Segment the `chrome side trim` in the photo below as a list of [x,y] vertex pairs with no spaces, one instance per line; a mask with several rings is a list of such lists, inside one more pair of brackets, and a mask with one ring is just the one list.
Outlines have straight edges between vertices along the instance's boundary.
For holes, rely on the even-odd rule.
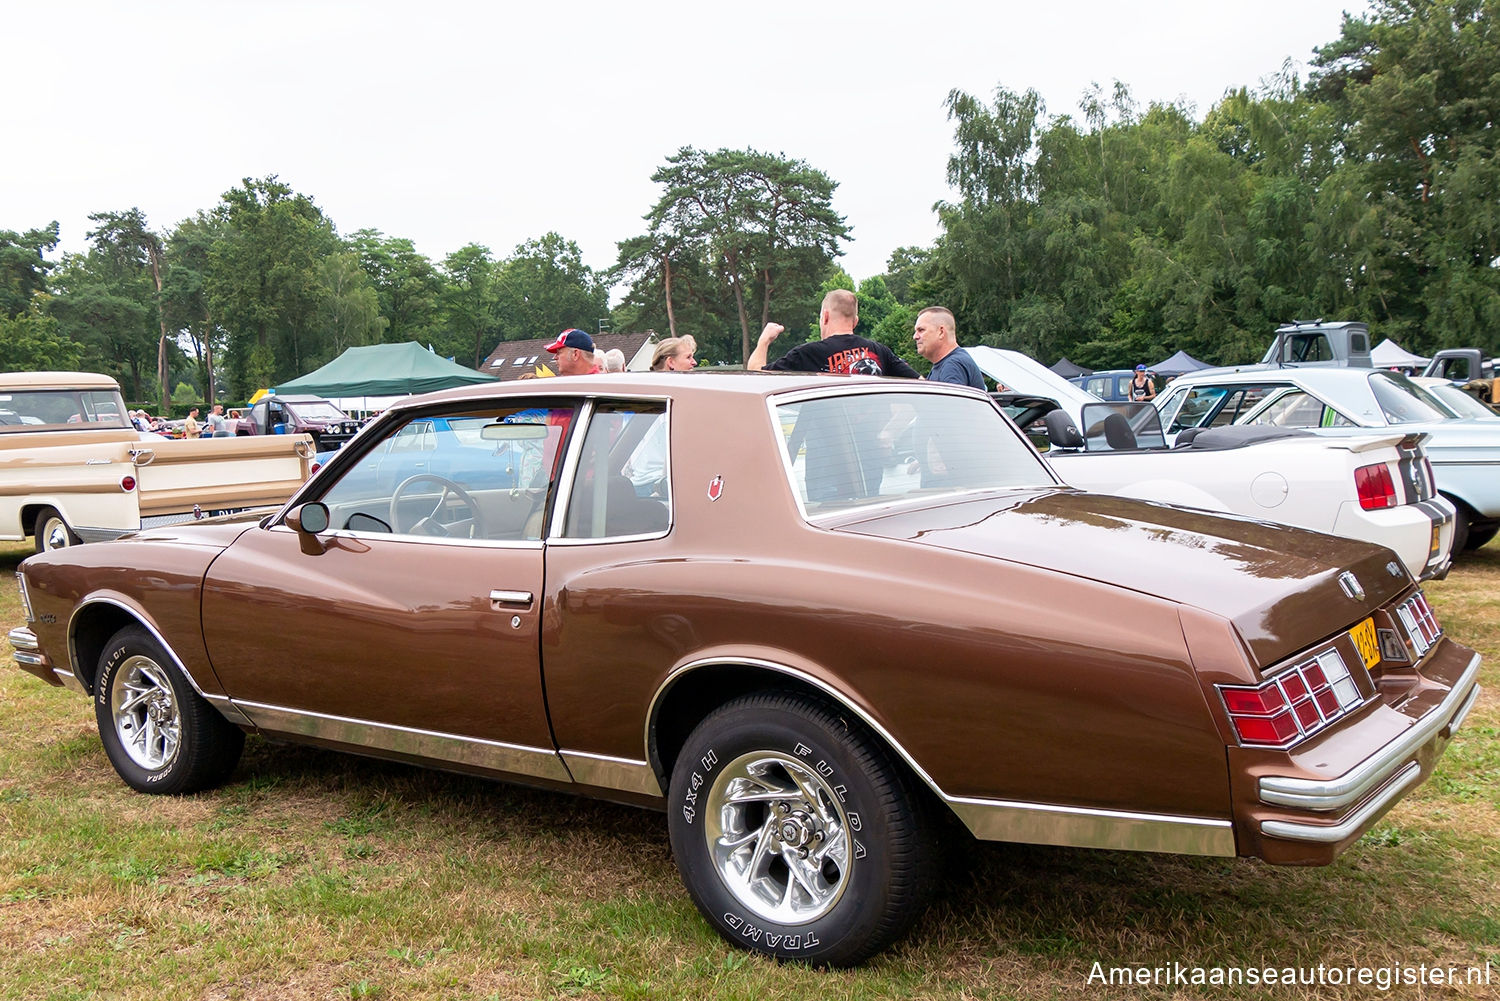
[[754,658],[711,658],[684,664],[669,673],[651,699],[646,716],[644,746],[650,761],[650,736],[659,700],[669,688],[691,670],[714,666],[751,666],[793,677],[823,692],[864,722],[954,812],[976,838],[1068,846],[1141,850],[1233,857],[1236,853],[1233,829],[1230,819],[1186,817],[954,796],[945,793],[915,759],[884,727],[832,686],[804,672],[788,666]]
[[1176,853],[1234,858],[1236,849],[1232,824],[1230,820],[1140,813],[995,800],[945,797],[946,802],[979,839],[1092,848]]
[[450,762],[501,772],[531,776],[561,782],[572,782],[572,777],[555,750],[406,727],[240,700],[233,702],[260,730],[321,739],[352,746],[378,749],[398,754]]
[[72,672],[58,668],[54,668],[53,673],[65,687],[89,698],[89,694],[85,689],[83,685]]
[[890,733],[861,708],[853,704],[838,690],[819,679],[800,670],[785,665],[756,658],[713,657],[687,663],[672,670],[662,682],[652,697],[646,714],[643,738],[646,759],[650,761],[651,735],[659,701],[665,692],[689,672],[706,667],[723,666],[746,666],[760,668],[797,679],[816,688],[856,715],[886,743],[928,787],[946,800],[946,796],[931,777]]
[[1389,808],[1393,802],[1421,780],[1420,765],[1413,760],[1397,773],[1395,779],[1387,789],[1339,824],[1329,826],[1269,820],[1261,822],[1261,830],[1266,835],[1285,839],[1323,843],[1334,843],[1347,839],[1366,823]]
[[[143,615],[140,610],[117,599],[97,596],[85,599],[74,608],[69,620],[67,631],[68,641],[68,666],[76,676],[78,672],[76,646],[76,624],[79,616],[85,609],[97,604],[111,605],[125,612],[157,641],[171,659],[173,664],[198,695],[213,704],[215,700],[205,693],[171,646],[160,633]],[[239,724],[240,720],[230,715],[231,721]],[[84,694],[92,694],[85,689]],[[79,677],[80,687],[83,683]]]
[[[377,541],[388,544],[458,547],[482,549],[527,550],[542,550],[541,540],[499,540],[433,537],[390,533],[371,532],[343,529],[336,529],[317,534],[319,540],[342,539],[352,539],[367,543]],[[267,526],[266,531],[295,535],[295,531],[282,522]]]
[[129,533],[138,530],[133,528],[127,529],[95,528],[82,526],[71,526],[74,533],[85,543],[96,543],[116,540]]
[[575,781],[582,784],[659,797],[664,793],[648,761],[627,759],[572,750],[561,750],[559,754]]
[[242,727],[253,727],[254,723],[232,702],[228,696],[220,695],[204,695],[203,697],[210,705],[231,722]]
[[1389,743],[1359,765],[1339,777],[1323,780],[1264,775],[1259,780],[1259,794],[1262,802],[1302,809],[1329,811],[1344,809],[1359,801],[1372,789],[1388,780],[1403,762],[1447,726],[1459,708],[1472,697],[1471,689],[1477,690],[1477,678],[1481,657],[1476,653],[1441,704],[1429,712],[1402,736]]

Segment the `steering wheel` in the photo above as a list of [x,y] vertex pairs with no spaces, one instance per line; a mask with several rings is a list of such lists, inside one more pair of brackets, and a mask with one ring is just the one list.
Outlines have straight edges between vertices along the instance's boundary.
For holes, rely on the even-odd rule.
[[[408,478],[399,484],[391,496],[389,509],[391,526],[395,532],[403,534],[423,534],[446,537],[471,538],[482,537],[487,534],[479,505],[465,489],[453,481],[434,473],[419,473]],[[429,513],[409,525],[402,524],[401,501],[414,485],[423,482],[435,484],[443,491]],[[466,512],[466,517],[440,522],[436,516],[449,505],[451,497],[458,501],[458,510]]]

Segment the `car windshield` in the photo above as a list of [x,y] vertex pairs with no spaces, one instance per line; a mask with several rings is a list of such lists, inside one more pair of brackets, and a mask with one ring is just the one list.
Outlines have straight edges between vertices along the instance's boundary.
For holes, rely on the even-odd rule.
[[779,404],[776,411],[794,489],[809,512],[886,503],[912,496],[971,490],[1048,486],[1056,482],[1031,448],[989,401],[937,393],[892,393],[846,394]]
[[330,403],[323,401],[316,402],[289,402],[285,405],[303,421],[343,421],[348,419],[345,414]]
[[1369,382],[1374,396],[1388,423],[1395,424],[1444,420],[1453,418],[1454,414],[1422,387],[1418,385],[1402,374],[1388,371],[1377,371],[1370,373]]

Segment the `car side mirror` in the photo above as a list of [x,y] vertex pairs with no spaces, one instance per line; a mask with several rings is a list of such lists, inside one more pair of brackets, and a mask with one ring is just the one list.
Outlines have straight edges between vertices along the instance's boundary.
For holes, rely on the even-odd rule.
[[310,502],[291,509],[285,517],[284,522],[298,534],[303,552],[309,555],[320,555],[326,548],[317,536],[328,529],[330,522],[330,512],[323,502]]

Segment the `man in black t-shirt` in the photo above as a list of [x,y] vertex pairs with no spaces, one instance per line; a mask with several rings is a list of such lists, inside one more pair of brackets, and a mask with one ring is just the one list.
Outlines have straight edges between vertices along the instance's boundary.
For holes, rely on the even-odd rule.
[[823,372],[841,374],[885,375],[919,379],[916,371],[886,346],[852,333],[858,322],[857,301],[853,292],[837,288],[826,295],[821,306],[819,321],[821,340],[796,346],[774,362],[766,364],[770,345],[785,329],[775,322],[767,324],[746,364],[747,370]]

